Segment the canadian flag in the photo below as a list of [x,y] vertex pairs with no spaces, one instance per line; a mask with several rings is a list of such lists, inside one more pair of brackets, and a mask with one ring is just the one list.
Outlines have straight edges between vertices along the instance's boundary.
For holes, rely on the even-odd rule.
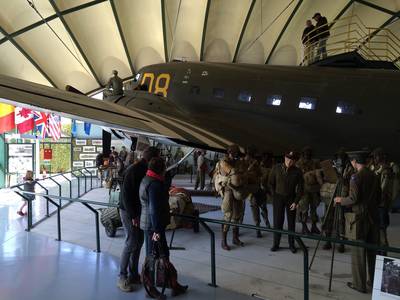
[[34,119],[33,112],[29,109],[19,107],[15,107],[15,123],[19,133],[25,133],[33,129],[34,129]]

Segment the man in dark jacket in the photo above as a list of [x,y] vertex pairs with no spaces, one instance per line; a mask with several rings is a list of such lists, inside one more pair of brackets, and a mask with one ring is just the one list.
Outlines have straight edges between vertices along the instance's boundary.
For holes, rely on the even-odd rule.
[[327,58],[326,47],[327,40],[330,35],[329,30],[329,26],[326,17],[320,15],[322,14],[318,13],[315,13],[313,17],[313,18],[316,22],[316,32],[315,37],[318,42],[317,49],[316,60],[323,59]]
[[315,38],[314,39],[315,33],[315,28],[311,21],[312,20],[307,20],[306,23],[306,27],[303,32],[302,37],[302,43],[304,46],[304,61],[305,61],[309,64],[313,62],[314,58],[314,54]]
[[[295,163],[298,158],[297,154],[292,151],[285,154],[284,163],[281,163],[274,166],[269,176],[269,186],[273,199],[273,217],[274,229],[283,229],[285,210],[287,218],[289,231],[295,231],[295,227],[296,209],[303,194],[303,175],[301,170],[295,166]],[[274,233],[274,244],[270,251],[276,252],[280,247],[281,234]],[[289,243],[289,247],[292,253],[296,253],[297,250],[294,243],[294,236],[288,236]]]
[[149,147],[143,152],[141,160],[134,164],[131,164],[125,171],[123,177],[123,182],[120,194],[120,214],[126,237],[125,241],[125,245],[121,255],[120,270],[118,286],[122,291],[127,292],[133,291],[133,284],[140,283],[140,276],[138,270],[138,265],[140,253],[143,243],[144,236],[142,231],[139,226],[141,210],[141,206],[139,194],[139,188],[142,180],[145,176],[147,169],[148,162],[154,157],[159,156],[159,150],[154,147]]

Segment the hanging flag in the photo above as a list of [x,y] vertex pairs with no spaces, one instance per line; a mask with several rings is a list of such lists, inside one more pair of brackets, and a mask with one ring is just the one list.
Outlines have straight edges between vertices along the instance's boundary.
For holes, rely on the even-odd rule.
[[85,135],[90,135],[91,125],[91,123],[84,122],[84,132],[87,134]]
[[34,129],[34,121],[33,114],[32,110],[26,108],[16,107],[15,110],[15,124],[17,128],[19,133],[22,134]]
[[34,111],[33,113],[34,115],[35,129],[34,133],[35,132],[36,137],[44,139],[46,137],[46,133],[48,124],[48,114],[43,112]]
[[11,130],[16,127],[15,126],[15,116],[14,112],[15,110],[14,106],[2,103],[0,103],[0,134]]
[[48,121],[47,134],[51,136],[53,141],[57,141],[61,136],[61,117],[56,115],[52,113],[50,113],[48,117]]
[[72,120],[71,129],[71,135],[72,137],[76,137],[77,133],[77,129],[76,120]]

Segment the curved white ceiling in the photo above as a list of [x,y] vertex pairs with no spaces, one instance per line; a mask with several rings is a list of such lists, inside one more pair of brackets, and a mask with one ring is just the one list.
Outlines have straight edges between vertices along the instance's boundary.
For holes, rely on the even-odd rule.
[[123,78],[130,78],[142,67],[150,64],[170,61],[175,59],[193,61],[243,62],[247,63],[295,65],[299,64],[302,58],[302,48],[300,38],[306,20],[311,18],[315,12],[319,12],[331,21],[341,17],[356,15],[369,27],[390,29],[395,35],[400,35],[400,0],[178,0],[12,0],[0,0],[0,73],[63,89],[68,83],[86,93],[101,88],[107,81],[113,69],[117,69]]

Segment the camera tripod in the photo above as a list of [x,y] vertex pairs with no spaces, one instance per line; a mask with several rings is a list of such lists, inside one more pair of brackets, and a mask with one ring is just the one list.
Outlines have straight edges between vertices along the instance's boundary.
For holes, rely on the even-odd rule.
[[[337,195],[341,195],[343,186],[343,179],[338,179],[337,184],[336,182],[335,190],[330,200],[322,225],[322,229],[320,237],[322,237],[328,226],[327,221],[331,219],[329,217],[333,209],[333,220],[331,230],[331,237],[338,239],[342,238],[341,237],[340,229],[341,225],[340,223],[343,216],[342,207],[334,204],[334,199]],[[336,247],[336,243],[333,243],[332,247],[331,262],[330,266],[329,287],[329,292],[331,291],[333,272],[333,265]],[[313,263],[321,241],[319,238],[310,263],[309,270],[311,270]]]

